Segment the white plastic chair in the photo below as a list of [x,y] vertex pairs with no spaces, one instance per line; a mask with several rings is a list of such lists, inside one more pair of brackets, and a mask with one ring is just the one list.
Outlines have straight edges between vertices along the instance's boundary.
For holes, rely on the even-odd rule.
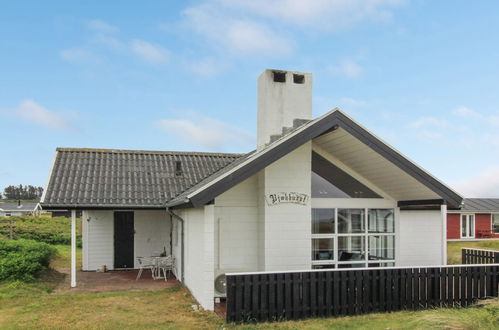
[[174,266],[174,258],[171,256],[166,256],[168,257],[163,257],[158,260],[158,265],[160,276],[161,274],[161,270],[163,273],[164,278],[166,282],[168,278],[168,273],[172,273]]
[[156,267],[154,259],[149,257],[137,257],[137,258],[139,265],[139,271],[136,280],[138,280],[141,276],[144,269],[150,269],[151,271],[152,278],[155,279],[154,277],[155,267]]

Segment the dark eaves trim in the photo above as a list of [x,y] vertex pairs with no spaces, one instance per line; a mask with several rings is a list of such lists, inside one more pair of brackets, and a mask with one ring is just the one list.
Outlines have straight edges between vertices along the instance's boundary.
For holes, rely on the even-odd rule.
[[104,205],[86,204],[41,204],[42,209],[59,210],[73,210],[71,209],[78,210],[117,210],[115,209],[126,210],[138,209],[145,210],[160,210],[164,209],[165,205],[130,205],[118,204],[114,205],[108,204]]
[[[407,159],[339,111],[335,110],[324,117],[312,122],[309,126],[298,132],[294,135],[283,141],[278,140],[274,142],[276,145],[270,148],[221,179],[203,189],[189,199],[189,203],[195,207],[204,205],[208,202],[237,184],[243,181],[277,160],[309,141],[317,137],[340,127],[407,173],[441,197],[451,206],[459,206],[462,202],[463,198]],[[180,207],[179,203],[176,207]]]

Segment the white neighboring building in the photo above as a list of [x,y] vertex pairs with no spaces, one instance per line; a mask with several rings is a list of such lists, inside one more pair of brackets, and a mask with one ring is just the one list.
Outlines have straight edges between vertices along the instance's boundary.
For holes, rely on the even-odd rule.
[[95,270],[104,264],[110,269],[137,268],[136,258],[165,250],[175,256],[177,277],[183,281],[204,308],[212,310],[217,293],[214,282],[217,276],[226,272],[297,270],[316,268],[335,268],[440,265],[446,263],[446,206],[459,207],[463,198],[336,108],[312,121],[312,75],[307,73],[265,70],[258,80],[258,126],[257,149],[247,154],[227,154],[58,148],[42,204],[44,208],[83,210],[83,270]]
[[24,203],[19,201],[17,202],[0,202],[0,217],[20,216],[33,215],[37,212],[39,206],[38,203]]

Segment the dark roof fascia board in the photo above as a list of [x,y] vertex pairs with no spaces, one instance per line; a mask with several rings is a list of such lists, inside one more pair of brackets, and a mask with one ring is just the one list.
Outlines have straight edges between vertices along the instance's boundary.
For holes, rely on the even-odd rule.
[[334,112],[337,114],[341,129],[342,128],[388,160],[400,168],[440,196],[453,206],[458,206],[462,203],[463,198],[417,166],[406,158],[384,143],[342,113],[340,112]]
[[398,207],[417,206],[426,206],[443,205],[445,204],[445,200],[441,199],[433,199],[431,200],[414,200],[398,201],[397,205]]
[[170,205],[165,206],[169,209],[174,209],[174,210],[190,208],[197,207],[190,201],[187,202],[181,201],[180,202]]
[[107,205],[103,206],[95,205],[68,205],[70,204],[64,205],[45,205],[41,204],[42,210],[101,210],[128,210],[132,209],[149,210],[160,210],[165,209],[165,206],[155,206],[133,205]]
[[267,166],[309,141],[329,130],[337,124],[336,112],[333,112],[311,125],[310,125],[292,137],[279,143],[279,140],[276,141],[277,146],[270,148],[260,155],[257,155],[246,164],[237,169],[224,178],[209,186],[190,198],[192,205],[196,207],[204,205],[216,197],[232,187],[248,178]]
[[344,129],[363,143],[384,157],[440,196],[452,206],[459,206],[462,202],[463,198],[451,190],[427,173],[364,129],[349,118],[336,109],[324,117],[319,119],[315,122],[312,121],[310,125],[289,138],[281,142],[277,139],[275,147],[270,148],[260,155],[257,155],[247,163],[225,177],[201,190],[189,199],[193,206],[200,206],[205,204],[216,197],[287,154],[307,142],[327,132],[340,127]]

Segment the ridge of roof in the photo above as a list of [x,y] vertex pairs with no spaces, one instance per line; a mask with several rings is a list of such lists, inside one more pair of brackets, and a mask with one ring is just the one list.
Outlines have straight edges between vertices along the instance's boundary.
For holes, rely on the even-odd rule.
[[82,152],[113,153],[143,154],[181,155],[196,156],[194,155],[203,156],[210,156],[233,157],[242,157],[248,153],[231,153],[209,152],[185,151],[171,151],[149,150],[142,150],[120,149],[92,148],[84,148],[62,147],[57,147],[55,151],[62,152]]
[[[463,197],[408,158],[345,114],[337,107],[321,116],[302,125],[267,145],[242,161],[232,163],[239,163],[226,171],[214,176],[210,176],[212,179],[195,186],[197,189],[186,194],[182,194],[166,203],[168,207],[176,207],[180,205],[189,203],[195,206],[205,203],[226,190],[283,156],[303,143],[316,137],[341,127],[375,151],[414,178],[439,195],[452,205],[458,206],[462,203]],[[273,150],[273,154],[268,153]]]

